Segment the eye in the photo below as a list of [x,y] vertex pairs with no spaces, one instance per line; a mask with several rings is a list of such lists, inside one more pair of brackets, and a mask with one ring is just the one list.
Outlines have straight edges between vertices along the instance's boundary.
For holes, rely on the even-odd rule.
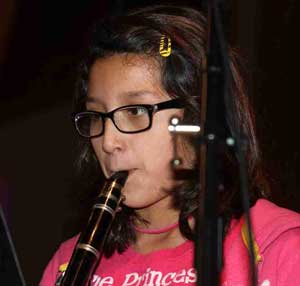
[[145,107],[139,106],[135,106],[137,107],[132,107],[127,109],[127,114],[133,116],[138,116],[145,115],[147,113],[147,109]]

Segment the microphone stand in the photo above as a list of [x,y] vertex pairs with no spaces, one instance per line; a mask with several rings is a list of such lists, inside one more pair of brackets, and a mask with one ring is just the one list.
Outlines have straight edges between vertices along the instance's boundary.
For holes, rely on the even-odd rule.
[[[202,58],[202,89],[200,99],[201,110],[200,115],[200,126],[180,125],[178,118],[173,118],[168,130],[175,133],[199,134],[200,150],[199,154],[200,168],[200,187],[198,199],[198,211],[196,223],[195,261],[195,267],[197,274],[197,286],[220,286],[220,275],[223,264],[223,220],[218,211],[218,193],[224,188],[222,182],[222,160],[220,156],[225,146],[233,148],[239,164],[239,174],[242,202],[248,235],[249,246],[250,278],[249,285],[256,286],[256,270],[250,217],[249,212],[250,208],[248,189],[247,163],[245,157],[247,140],[244,139],[244,135],[235,117],[237,113],[235,104],[229,89],[230,72],[229,65],[228,48],[225,40],[223,26],[224,8],[222,0],[207,0],[203,6],[207,11],[208,26],[207,45],[207,58]],[[174,166],[181,163],[177,163],[174,159]]]
[[219,285],[219,279],[222,268],[223,252],[223,222],[218,213],[218,194],[223,185],[220,170],[222,173],[222,162],[219,155],[221,151],[220,148],[225,138],[230,136],[226,123],[224,93],[227,89],[227,77],[225,64],[223,60],[221,48],[217,33],[215,14],[215,10],[220,3],[212,0],[208,4],[207,8],[208,12],[207,59],[207,63],[204,63],[203,69],[204,73],[207,71],[207,75],[202,80],[202,85],[207,82],[207,91],[202,90],[201,99],[201,114],[200,123],[202,127],[203,144],[200,147],[200,175],[201,191],[199,197],[198,219],[196,225],[195,267],[198,273],[197,286],[215,286]]
[[[202,137],[199,141],[206,144],[201,144],[200,151],[200,175],[201,189],[199,197],[198,217],[196,225],[195,267],[198,273],[197,286],[216,286],[220,285],[220,274],[222,269],[223,259],[223,222],[218,213],[218,193],[223,187],[220,171],[222,172],[222,162],[218,155],[223,152],[221,147],[225,145],[233,147],[239,164],[239,172],[241,193],[245,219],[249,239],[250,285],[256,285],[257,281],[251,223],[249,212],[250,206],[249,201],[247,167],[245,156],[247,142],[242,131],[240,126],[237,126],[235,118],[236,108],[233,98],[229,91],[229,84],[230,76],[228,50],[227,44],[225,40],[223,27],[224,19],[224,0],[209,0],[207,7],[208,14],[207,63],[204,62],[204,68],[206,65],[207,74],[203,76],[202,84],[205,88],[207,82],[207,94],[202,89],[201,102],[201,116],[200,121],[202,129]],[[204,191],[204,198],[200,195]]]

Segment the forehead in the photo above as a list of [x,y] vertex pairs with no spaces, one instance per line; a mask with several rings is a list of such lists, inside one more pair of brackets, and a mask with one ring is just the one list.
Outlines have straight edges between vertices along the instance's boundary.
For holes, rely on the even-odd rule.
[[159,63],[154,58],[132,54],[119,54],[111,56],[102,59],[98,59],[91,68],[88,85],[88,95],[89,99],[94,99],[99,101],[103,101],[106,99],[122,99],[127,94],[144,93],[151,93],[159,97],[167,95],[162,86],[161,79],[161,75]]

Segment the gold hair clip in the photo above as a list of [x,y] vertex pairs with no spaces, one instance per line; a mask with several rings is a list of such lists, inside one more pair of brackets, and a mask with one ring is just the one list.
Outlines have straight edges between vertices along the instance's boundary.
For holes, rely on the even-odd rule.
[[160,41],[160,43],[159,52],[162,57],[166,57],[170,56],[171,52],[171,41],[170,37],[166,37],[165,35],[162,35]]

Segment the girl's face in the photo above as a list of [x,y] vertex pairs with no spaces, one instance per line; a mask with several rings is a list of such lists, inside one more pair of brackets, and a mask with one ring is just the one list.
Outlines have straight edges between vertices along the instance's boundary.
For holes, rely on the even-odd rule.
[[[135,209],[143,209],[161,205],[162,207],[170,206],[171,196],[166,190],[170,190],[175,184],[170,165],[173,155],[173,149],[172,138],[168,130],[169,121],[172,116],[183,116],[183,109],[168,109],[154,113],[152,128],[146,131],[134,134],[125,134],[118,131],[110,119],[105,120],[105,133],[100,137],[91,139],[92,146],[99,161],[102,169],[106,177],[110,177],[116,171],[125,170],[129,171],[128,179],[122,191],[126,198],[124,204]],[[86,105],[87,109],[102,112],[108,112],[121,106],[133,104],[155,104],[171,99],[162,87],[159,68],[156,62],[152,59],[136,55],[126,55],[118,54],[96,61],[91,70],[89,80],[87,101]]]

